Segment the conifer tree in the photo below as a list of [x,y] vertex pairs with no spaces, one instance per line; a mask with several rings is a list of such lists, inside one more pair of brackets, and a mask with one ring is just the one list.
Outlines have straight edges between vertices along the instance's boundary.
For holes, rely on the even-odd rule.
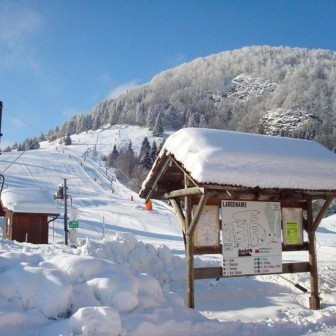
[[101,125],[100,117],[99,114],[97,114],[94,119],[92,127],[93,131],[94,130],[100,129],[99,128]]
[[72,140],[69,133],[68,135],[67,133],[67,135],[64,140],[64,145],[67,146],[72,144]]
[[132,145],[131,141],[127,147],[123,147],[119,154],[119,156],[117,162],[117,168],[121,170],[124,174],[130,178],[132,178],[134,174],[136,166],[137,166],[137,160],[134,153]]
[[158,154],[157,146],[155,141],[153,141],[150,154],[151,160],[153,163],[156,159]]
[[151,147],[147,137],[146,136],[143,140],[140,151],[139,155],[139,159],[140,161],[142,157],[146,152],[150,153]]
[[107,159],[109,167],[113,167],[115,166],[119,156],[119,153],[115,144],[114,144],[112,152],[109,154]]
[[153,130],[154,127],[157,114],[156,110],[154,108],[150,107],[147,113],[146,126],[147,126],[149,130]]
[[153,129],[153,135],[159,137],[163,135],[164,131],[163,125],[162,124],[161,113],[159,113],[156,118],[155,123]]
[[152,165],[152,161],[149,151],[147,151],[141,156],[140,161],[140,163],[143,168],[147,170],[151,170],[150,169]]

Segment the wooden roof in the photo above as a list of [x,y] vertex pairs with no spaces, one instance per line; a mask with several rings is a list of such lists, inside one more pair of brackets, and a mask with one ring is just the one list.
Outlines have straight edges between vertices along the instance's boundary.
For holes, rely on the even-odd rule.
[[[306,196],[319,198],[336,197],[336,160],[336,155],[320,145],[310,141],[284,141],[279,137],[270,137],[254,135],[250,136],[243,133],[202,129],[183,129],[176,133],[180,133],[172,139],[168,138],[160,154],[144,182],[139,195],[144,198],[163,199],[168,199],[177,195],[185,195],[187,185],[189,194],[198,194],[206,190],[210,190],[220,192],[244,194],[262,194],[270,196],[275,195],[289,195],[293,198],[302,198]],[[238,139],[243,134],[249,143],[257,140],[253,150],[257,149],[257,144],[267,143],[267,151],[261,156],[255,151],[255,158],[262,157],[263,161],[259,162],[254,158],[253,177],[257,176],[255,184],[246,182],[248,178],[242,179],[236,174],[238,180],[234,180],[229,175],[231,171],[226,164],[225,150],[216,148],[216,166],[218,177],[218,182],[212,178],[209,182],[202,176],[207,176],[207,168],[210,175],[215,175],[210,160],[203,153],[204,164],[196,155],[198,150],[205,152],[204,144],[208,144],[203,138],[200,142],[203,147],[197,147],[198,138],[216,137],[216,144],[223,142],[223,146],[228,146],[228,141],[221,142],[220,138],[222,135],[226,139]],[[310,172],[309,167],[302,167],[304,172],[313,181],[306,181],[300,175],[300,167],[296,167],[297,171],[292,166],[282,172],[280,169],[281,176],[276,176],[279,172],[279,167],[269,175],[271,180],[277,181],[277,184],[273,186],[266,183],[267,187],[261,187],[257,184],[265,178],[263,174],[264,160],[267,160],[267,154],[273,161],[280,144],[286,146],[292,143],[296,150],[304,148],[304,152],[297,153],[301,161],[303,156],[307,165],[310,161],[313,167]],[[234,151],[229,152],[230,165],[235,165],[235,170],[242,174],[251,174],[251,170],[246,170],[247,163],[242,158],[246,152],[246,142],[239,141],[234,144]],[[292,159],[287,165],[295,164],[295,152],[288,148],[289,155]],[[190,168],[196,166],[202,175],[193,174]],[[286,183],[279,183],[277,179],[287,178]],[[188,156],[188,151],[192,152],[193,157],[192,162]],[[286,148],[281,148],[282,154],[286,153]],[[318,184],[314,180],[315,175],[316,180],[324,183]],[[244,148],[240,151],[239,143]],[[314,159],[314,152],[319,154]],[[214,149],[210,148],[209,152],[213,153]],[[325,157],[327,164],[322,163]],[[292,178],[294,181],[293,186],[290,182]],[[193,138],[189,141],[185,140],[189,137]],[[265,152],[261,145],[260,151]],[[258,177],[259,167],[262,168]],[[209,146],[214,144],[209,140]],[[217,156],[223,154],[223,159]],[[238,183],[241,179],[244,184]],[[330,172],[331,167],[335,169]],[[272,145],[275,146],[272,152]],[[322,184],[322,188],[317,187]]]
[[1,196],[1,203],[4,210],[12,211],[16,213],[42,214],[49,215],[59,215],[60,211],[53,197],[49,194],[47,190],[40,189],[36,188],[7,188],[2,191]]

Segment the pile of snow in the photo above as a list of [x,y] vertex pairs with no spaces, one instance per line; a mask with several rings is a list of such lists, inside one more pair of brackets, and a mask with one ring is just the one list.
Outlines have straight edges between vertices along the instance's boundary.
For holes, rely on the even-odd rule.
[[[309,294],[299,292],[293,285],[299,280],[305,287],[309,281],[309,274],[298,274],[285,278],[274,275],[256,277],[223,279],[219,282],[207,280],[195,281],[196,310],[186,308],[184,303],[185,287],[185,258],[174,256],[166,246],[155,247],[137,240],[133,235],[117,233],[101,241],[81,240],[78,249],[73,249],[60,245],[38,245],[12,242],[0,239],[0,328],[2,336],[17,335],[31,336],[36,335],[46,336],[55,335],[71,336],[106,335],[112,336],[145,335],[246,335],[285,335],[290,336],[307,335],[315,331],[330,331],[336,322],[336,303],[334,291],[335,287],[326,288],[326,283],[334,280],[333,271],[336,265],[333,261],[325,264],[320,278],[327,280],[321,285],[323,310],[313,311],[307,309]],[[335,228],[329,233],[336,234],[336,216],[326,222],[325,229]],[[209,265],[214,262],[196,259],[198,265]],[[335,244],[332,249],[334,254],[336,250]]]
[[17,328],[25,328],[25,335],[133,335],[160,335],[169,334],[172,327],[178,335],[196,334],[199,328],[204,331],[206,326],[212,326],[217,333],[222,328],[217,321],[210,322],[198,312],[184,308],[184,302],[178,295],[171,292],[169,286],[171,282],[185,280],[185,259],[172,255],[166,246],[157,247],[137,241],[133,235],[119,233],[103,241],[97,242],[87,240],[81,242],[81,246],[75,250],[61,246],[40,246],[29,244],[22,244],[0,240],[0,300],[1,304],[0,319],[1,335],[12,335]]

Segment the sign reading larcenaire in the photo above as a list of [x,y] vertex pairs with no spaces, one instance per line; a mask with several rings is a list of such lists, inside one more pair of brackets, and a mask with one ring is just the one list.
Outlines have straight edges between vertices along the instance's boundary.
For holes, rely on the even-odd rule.
[[279,202],[264,202],[246,201],[222,200],[221,205],[222,231],[223,255],[223,276],[253,275],[282,272],[282,252],[281,229],[281,208]]

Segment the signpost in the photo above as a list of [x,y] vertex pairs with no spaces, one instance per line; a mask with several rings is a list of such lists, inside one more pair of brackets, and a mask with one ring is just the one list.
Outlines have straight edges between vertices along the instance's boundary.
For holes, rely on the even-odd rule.
[[73,220],[69,221],[69,228],[73,229],[77,229],[79,226],[79,222],[76,220]]
[[65,245],[68,245],[68,235],[67,218],[67,189],[66,178],[64,178],[63,190],[64,194],[64,225],[65,241]]
[[71,209],[69,225],[69,227],[71,230],[69,231],[70,237],[70,246],[74,248],[76,248],[78,243],[77,240],[77,230],[79,227],[78,214],[78,210],[76,207],[72,206]]

